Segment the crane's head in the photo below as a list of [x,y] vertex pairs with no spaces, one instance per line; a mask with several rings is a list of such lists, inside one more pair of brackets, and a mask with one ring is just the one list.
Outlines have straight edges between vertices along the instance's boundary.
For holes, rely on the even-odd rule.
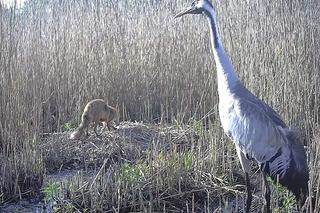
[[174,18],[177,18],[187,14],[200,14],[208,12],[209,10],[213,8],[213,7],[210,1],[208,0],[195,0],[189,7],[175,15]]

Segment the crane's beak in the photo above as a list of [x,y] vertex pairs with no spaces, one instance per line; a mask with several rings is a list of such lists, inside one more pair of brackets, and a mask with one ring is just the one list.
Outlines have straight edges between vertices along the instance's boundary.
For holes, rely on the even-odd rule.
[[189,7],[185,10],[180,12],[173,17],[176,18],[177,18],[187,14],[199,14],[203,12],[198,8],[195,7],[195,6],[191,6]]

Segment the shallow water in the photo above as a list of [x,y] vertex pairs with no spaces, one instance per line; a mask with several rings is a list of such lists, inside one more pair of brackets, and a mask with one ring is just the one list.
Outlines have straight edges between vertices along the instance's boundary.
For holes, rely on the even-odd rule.
[[[53,208],[54,204],[53,202],[48,203],[44,203],[43,196],[38,195],[36,196],[31,198],[25,199],[19,200],[21,201],[5,203],[4,205],[0,206],[0,213],[49,213],[53,212]],[[61,181],[59,182],[67,181],[67,179],[76,175],[79,174],[79,171],[75,171],[71,170],[72,171],[65,171],[53,174],[47,175],[45,179],[45,182],[50,181],[48,180]]]
[[41,201],[35,202],[31,199],[23,199],[23,200],[13,203],[9,203],[4,205],[0,207],[0,212],[17,213],[17,212],[22,213],[51,213],[52,211],[52,205],[47,205],[43,202]]

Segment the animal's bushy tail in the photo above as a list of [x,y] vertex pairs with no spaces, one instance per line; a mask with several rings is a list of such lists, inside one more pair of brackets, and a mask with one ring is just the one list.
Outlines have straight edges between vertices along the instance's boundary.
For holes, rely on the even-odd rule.
[[70,138],[71,139],[73,140],[78,139],[80,138],[83,132],[78,130],[77,128],[77,130],[71,133]]
[[86,115],[84,115],[83,117],[82,115],[82,120],[78,128],[72,133],[71,132],[70,139],[79,139],[84,132],[84,129],[88,127],[89,123],[89,121]]

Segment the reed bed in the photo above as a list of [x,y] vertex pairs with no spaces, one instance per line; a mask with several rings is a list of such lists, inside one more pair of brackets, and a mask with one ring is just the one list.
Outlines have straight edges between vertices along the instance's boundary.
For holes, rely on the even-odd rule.
[[[234,148],[221,129],[217,109],[218,100],[214,61],[211,52],[207,24],[203,17],[186,17],[178,21],[172,19],[173,15],[190,2],[179,0],[175,1],[163,0],[128,1],[116,0],[106,1],[28,0],[22,8],[13,7],[9,8],[0,3],[0,204],[9,201],[38,193],[42,186],[45,173],[51,165],[41,150],[42,135],[66,131],[79,122],[81,110],[88,101],[94,98],[106,99],[110,105],[119,105],[122,121],[141,121],[145,123],[174,126],[177,130],[188,126],[199,135],[201,142],[187,150],[177,150],[172,147],[165,152],[157,145],[157,139],[143,156],[139,150],[130,163],[121,161],[102,167],[105,155],[100,159],[102,163],[93,170],[95,179],[85,179],[81,172],[70,181],[61,184],[59,197],[59,208],[69,208],[73,211],[185,211],[209,212],[225,208],[234,201],[233,208],[240,208],[244,197],[241,179],[236,173],[240,171]],[[320,27],[318,20],[320,13],[320,3],[316,0],[301,1],[295,0],[283,0],[268,2],[261,0],[253,1],[227,0],[213,2],[216,7],[222,40],[240,78],[249,89],[276,109],[288,124],[297,126],[302,130],[308,155],[310,171],[310,189],[315,207],[320,206],[319,185],[319,134],[318,130],[320,111],[320,79],[319,75]],[[285,191],[274,190],[272,204],[275,210],[292,212],[295,206],[287,203],[289,194]],[[309,199],[305,208],[310,212],[316,211]],[[259,198],[255,198],[258,206],[262,203]]]

